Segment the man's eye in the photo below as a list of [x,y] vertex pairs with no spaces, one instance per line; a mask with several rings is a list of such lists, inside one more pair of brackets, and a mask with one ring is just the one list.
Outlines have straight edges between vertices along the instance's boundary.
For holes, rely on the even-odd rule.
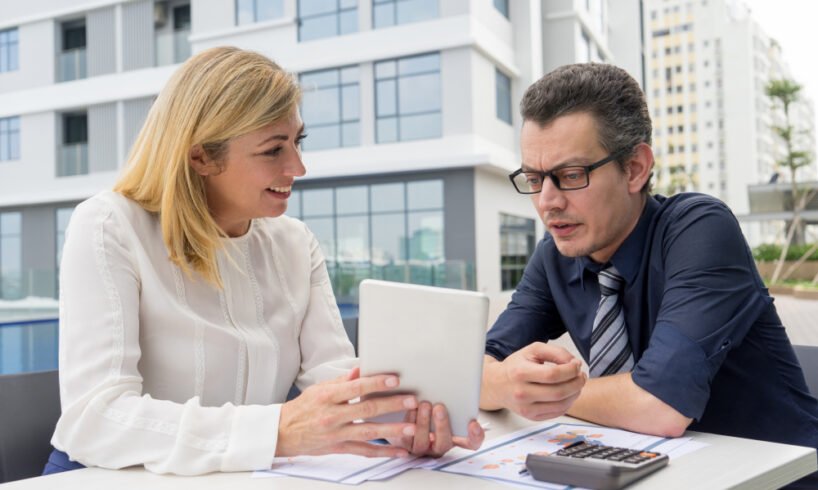
[[569,171],[563,172],[559,174],[560,179],[571,182],[579,180],[583,178],[584,172],[580,171],[570,170]]
[[534,174],[526,174],[526,183],[530,185],[538,185],[542,182],[542,178],[540,175]]

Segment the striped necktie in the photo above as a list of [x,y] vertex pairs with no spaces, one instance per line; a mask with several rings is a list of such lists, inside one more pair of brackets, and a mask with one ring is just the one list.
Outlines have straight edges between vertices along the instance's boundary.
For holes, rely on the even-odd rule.
[[601,297],[594,321],[592,331],[590,357],[590,377],[596,377],[630,371],[633,367],[634,361],[625,324],[624,312],[620,298],[620,293],[624,286],[624,281],[614,266],[611,265],[599,273],[599,281]]

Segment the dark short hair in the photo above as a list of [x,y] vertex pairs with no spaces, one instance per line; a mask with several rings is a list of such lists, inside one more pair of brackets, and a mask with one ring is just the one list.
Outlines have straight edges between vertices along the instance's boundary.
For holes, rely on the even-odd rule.
[[[524,122],[531,121],[545,127],[559,117],[578,112],[586,112],[592,115],[596,123],[600,145],[610,153],[634,147],[639,143],[652,144],[652,124],[644,94],[637,81],[623,69],[613,65],[597,63],[579,63],[559,67],[545,75],[527,89],[520,103],[520,111]],[[633,153],[627,153],[617,161],[624,166],[624,160]],[[647,192],[649,181],[643,190]]]

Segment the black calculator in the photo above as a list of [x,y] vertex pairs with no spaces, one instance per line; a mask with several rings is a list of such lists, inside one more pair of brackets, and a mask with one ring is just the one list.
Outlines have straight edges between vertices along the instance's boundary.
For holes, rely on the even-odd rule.
[[667,465],[669,461],[668,455],[654,452],[593,444],[583,441],[578,441],[550,455],[528,454],[526,461],[526,468],[533,478],[546,482],[570,485],[598,490],[617,490]]

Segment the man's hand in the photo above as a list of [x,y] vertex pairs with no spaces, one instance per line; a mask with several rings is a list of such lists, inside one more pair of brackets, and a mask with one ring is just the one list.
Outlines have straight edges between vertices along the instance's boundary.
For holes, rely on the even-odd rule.
[[485,356],[480,405],[482,409],[491,410],[507,408],[524,417],[533,420],[544,420],[563,415],[577,398],[586,381],[586,376],[581,370],[581,362],[563,348],[536,342],[516,352],[501,362],[490,356]]

